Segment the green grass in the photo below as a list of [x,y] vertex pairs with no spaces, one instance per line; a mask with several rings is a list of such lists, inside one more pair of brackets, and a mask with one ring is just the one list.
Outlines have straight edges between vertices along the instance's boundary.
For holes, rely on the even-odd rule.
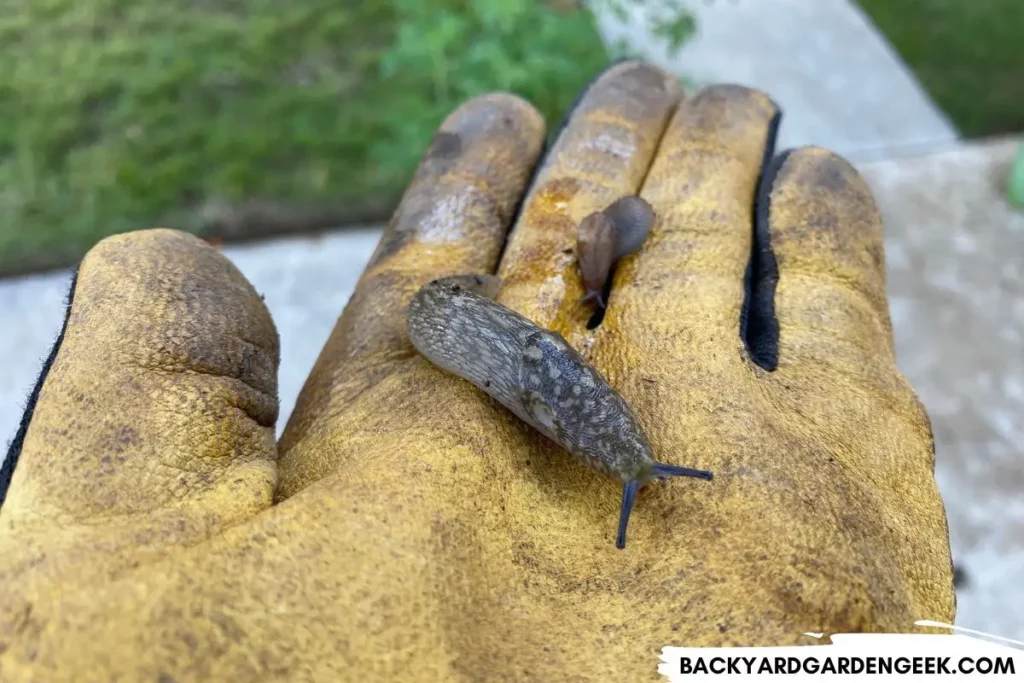
[[551,122],[571,103],[578,91],[610,59],[587,12],[557,9],[542,0],[314,0],[233,2],[226,0],[0,0],[0,274],[70,263],[101,238],[113,233],[161,224],[211,234],[210,207],[264,201],[320,214],[321,223],[387,211],[399,196],[438,125],[449,112],[470,96],[497,89],[515,92],[531,100]]
[[974,137],[1024,131],[1024,0],[858,0],[861,6],[891,42],[938,104],[951,118],[965,136]]

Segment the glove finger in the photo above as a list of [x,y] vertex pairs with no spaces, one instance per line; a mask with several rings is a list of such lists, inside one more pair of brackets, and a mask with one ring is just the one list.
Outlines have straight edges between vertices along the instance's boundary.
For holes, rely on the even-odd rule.
[[338,450],[328,445],[336,436],[333,417],[343,411],[355,397],[392,372],[396,364],[414,354],[404,328],[408,302],[418,288],[435,278],[462,273],[494,273],[510,224],[543,143],[544,121],[532,106],[511,94],[491,94],[471,100],[448,117],[433,140],[352,297],[338,321],[301,392],[281,441],[279,498],[285,498],[334,471]]
[[878,366],[883,359],[895,368],[895,357],[886,295],[882,220],[869,188],[852,166],[837,155],[819,148],[805,148],[781,155],[767,168],[759,208],[756,234],[758,261],[753,279],[746,333],[753,361],[770,370],[783,365],[815,363],[834,368],[859,369]]
[[[883,588],[891,614],[953,615],[947,520],[934,478],[934,441],[926,411],[896,365],[886,294],[882,220],[868,186],[848,162],[828,150],[808,147],[781,154],[766,168],[757,203],[756,244],[746,334],[751,361],[771,372],[761,374],[758,394],[772,399],[764,413],[778,426],[795,415],[803,426],[819,438],[798,437],[782,450],[787,459],[775,459],[793,476],[816,487],[831,486],[834,503],[822,502],[816,509],[840,509],[856,521],[857,537],[889,549],[884,553],[856,551],[853,558],[874,554],[886,561],[872,570],[858,558],[849,572],[873,571],[872,590]],[[815,522],[826,525],[826,516],[818,515]],[[833,462],[845,473],[837,478]]]
[[583,289],[575,252],[578,223],[589,214],[602,209],[621,196],[637,193],[647,172],[665,126],[682,93],[675,78],[648,64],[626,61],[614,65],[598,76],[582,93],[536,175],[506,249],[499,272],[504,284],[498,300],[539,324],[559,331],[578,348],[585,348],[586,323],[593,310],[593,304],[582,304]]
[[277,417],[276,376],[279,358],[277,333],[262,299],[228,259],[194,236],[160,228],[105,238],[83,258],[72,290],[65,327],[37,386],[23,425],[11,447],[7,466],[14,471],[0,515],[0,528],[7,539],[56,530],[69,547],[107,527],[124,528],[124,535],[107,535],[123,543],[157,547],[166,542],[187,543],[270,506],[276,480],[274,426]]
[[739,332],[744,295],[744,276],[750,262],[754,205],[757,183],[765,160],[771,158],[780,115],[774,103],[760,91],[732,85],[708,86],[680,106],[667,129],[642,192],[659,217],[647,242],[634,258],[625,260],[616,272],[609,309],[599,331],[594,353],[600,355],[601,338],[608,335],[659,340],[671,345],[664,354],[646,354],[646,359],[673,358],[680,361],[680,339],[690,352],[681,355],[699,362],[706,373],[715,348],[714,361],[733,362],[737,356],[728,349],[739,345]]

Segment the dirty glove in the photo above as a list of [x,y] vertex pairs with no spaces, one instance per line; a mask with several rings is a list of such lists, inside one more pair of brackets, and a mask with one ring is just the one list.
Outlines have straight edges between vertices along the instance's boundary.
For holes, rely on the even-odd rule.
[[[912,631],[918,618],[952,622],[954,599],[946,523],[934,476],[929,420],[895,363],[884,283],[882,224],[868,189],[848,163],[814,147],[773,157],[778,111],[766,95],[737,86],[715,86],[684,98],[674,80],[651,66],[624,61],[602,74],[587,89],[541,162],[543,120],[529,104],[507,94],[488,95],[463,105],[444,122],[306,384],[280,443],[275,443],[278,334],[259,295],[221,254],[192,236],[164,229],[106,238],[83,259],[72,292],[68,319],[12,449],[13,475],[0,516],[0,675],[5,681],[118,680],[590,681],[655,680],[662,646],[765,645],[811,642],[804,632]],[[422,285],[443,275],[496,272],[505,282],[497,300],[568,339],[630,403],[660,462],[714,471],[715,480],[673,479],[646,487],[635,505],[625,550],[614,547],[621,488],[614,480],[586,468],[468,382],[431,364],[411,347],[404,327],[408,301]],[[649,239],[615,268],[603,321],[593,317],[574,256],[577,223],[622,196],[637,193],[658,215]]]

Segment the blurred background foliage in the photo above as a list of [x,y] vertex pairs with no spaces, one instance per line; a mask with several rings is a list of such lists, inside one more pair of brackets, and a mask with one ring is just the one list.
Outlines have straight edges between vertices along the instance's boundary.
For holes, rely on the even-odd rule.
[[[602,42],[590,12],[572,0],[296,0],[285,3],[268,0],[0,0],[0,245],[0,275],[70,263],[104,235],[162,224],[209,235],[245,236],[254,232],[325,228],[345,222],[386,218],[436,129],[447,114],[469,97],[492,90],[512,91],[532,101],[552,125],[590,78],[614,57]],[[656,29],[678,48],[692,29],[688,16],[680,9],[658,19]],[[612,7],[628,0],[598,0]]]
[[[388,216],[438,125],[451,110],[470,97],[492,90],[512,91],[534,102],[552,127],[590,78],[624,49],[603,44],[590,11],[606,11],[625,20],[628,5],[646,5],[652,32],[676,52],[694,32],[694,21],[681,0],[587,0],[539,0],[296,0],[286,3],[257,0],[0,0],[0,276],[72,263],[103,235],[163,224],[210,236],[235,238],[286,231],[323,229],[350,222],[379,221]],[[857,0],[964,134],[969,137],[1024,130],[1024,0]]]

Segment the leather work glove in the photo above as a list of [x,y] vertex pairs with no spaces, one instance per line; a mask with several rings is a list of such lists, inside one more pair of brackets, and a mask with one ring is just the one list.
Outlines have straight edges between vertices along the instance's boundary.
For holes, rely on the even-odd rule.
[[[737,86],[713,86],[685,98],[675,80],[650,65],[626,61],[605,70],[585,91],[542,160],[543,121],[532,105],[504,93],[465,103],[444,122],[306,383],[280,443],[275,443],[278,335],[261,297],[226,258],[196,237],[161,229],[117,235],[94,246],[78,269],[65,326],[11,452],[17,463],[0,516],[0,680],[585,681],[655,680],[662,646],[812,644],[804,632],[913,631],[918,618],[952,623],[955,607],[946,520],[933,475],[933,447],[928,417],[895,364],[885,291],[882,224],[868,189],[849,164],[822,148],[773,156],[779,113],[767,95]],[[404,322],[409,299],[423,284],[444,275],[496,272],[504,281],[498,301],[564,336],[630,403],[661,462],[714,471],[713,482],[677,478],[651,485],[639,495],[624,551],[614,545],[621,491],[616,481],[588,469],[469,383],[430,364],[409,343]],[[627,194],[641,194],[658,214],[649,239],[615,269],[606,313],[596,327],[573,253],[579,220]]]

